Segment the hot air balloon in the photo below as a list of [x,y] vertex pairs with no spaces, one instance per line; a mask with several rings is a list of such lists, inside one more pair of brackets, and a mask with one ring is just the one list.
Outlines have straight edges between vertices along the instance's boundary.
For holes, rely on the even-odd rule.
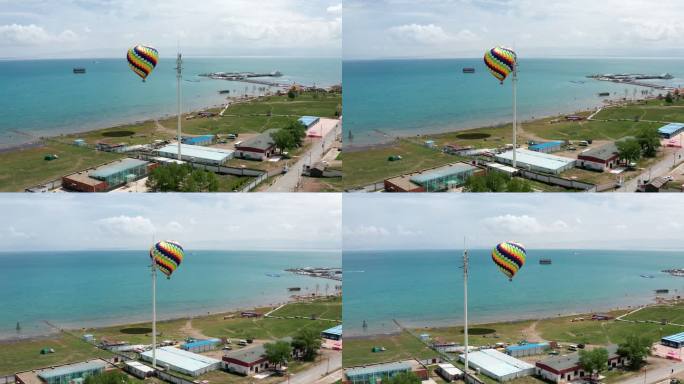
[[508,277],[510,281],[524,264],[526,259],[526,252],[523,245],[515,242],[502,242],[495,247],[492,251],[492,260],[498,267],[502,273]]
[[511,49],[500,47],[495,47],[485,53],[484,58],[485,63],[492,75],[498,79],[503,85],[503,82],[509,74],[515,70],[517,59],[516,53]]
[[142,78],[144,83],[156,66],[158,61],[158,51],[152,47],[142,45],[138,45],[128,50],[127,56],[127,60],[132,71]]
[[184,251],[181,245],[174,241],[158,241],[150,250],[150,257],[157,268],[169,278],[182,262],[184,255]]

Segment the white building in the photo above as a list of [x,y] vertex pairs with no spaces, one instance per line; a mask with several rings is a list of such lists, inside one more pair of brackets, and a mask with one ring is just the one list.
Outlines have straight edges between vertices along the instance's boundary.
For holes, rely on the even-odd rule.
[[[494,349],[485,349],[480,351],[469,353],[469,365],[471,369],[475,369],[489,377],[501,382],[509,381],[518,378],[526,376],[533,375],[535,371],[535,366],[533,365],[505,354]],[[460,360],[464,362],[464,355],[460,355]]]
[[145,378],[153,376],[154,370],[153,368],[143,364],[137,361],[128,361],[124,363],[125,365],[125,370],[135,376],[141,379],[145,379]]
[[[179,349],[174,347],[169,346],[156,349],[157,366],[173,370],[191,376],[195,377],[221,368],[221,361],[201,355]],[[152,351],[146,351],[140,355],[144,360],[150,362],[153,360]]]
[[[575,165],[576,160],[568,158],[540,152],[532,151],[525,149],[516,149],[516,164],[517,168],[523,169],[535,172],[550,174],[559,174],[566,170],[572,169]],[[496,162],[507,165],[512,165],[513,151],[512,150],[499,154],[495,155]]]
[[438,364],[436,371],[445,381],[450,382],[459,379],[463,377],[463,371],[457,368],[453,365],[449,363]]
[[[212,165],[221,165],[233,157],[234,151],[225,149],[184,144],[181,144],[181,160],[186,161]],[[156,155],[163,157],[177,160],[178,152],[178,143],[167,145],[155,151]]]

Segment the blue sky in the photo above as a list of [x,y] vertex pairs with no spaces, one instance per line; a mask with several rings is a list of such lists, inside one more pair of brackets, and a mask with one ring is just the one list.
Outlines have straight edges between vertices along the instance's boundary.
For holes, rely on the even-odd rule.
[[196,56],[302,56],[337,57],[341,56],[342,8],[340,0],[270,0],[264,3],[247,0],[144,0],[0,0],[0,58],[118,57],[130,46],[140,43],[153,45],[168,56],[174,55],[179,40],[185,55]]
[[522,57],[601,57],[605,56],[652,57],[684,57],[684,49],[681,45],[681,37],[684,33],[684,2],[676,0],[418,0],[346,0],[344,6],[343,57],[347,59],[451,57],[480,57],[487,48],[498,45],[514,47]]
[[318,249],[339,250],[341,246],[341,196],[337,194],[115,194],[98,195],[78,194],[57,194],[41,195],[0,193],[0,211],[4,213],[0,228],[0,241],[3,245],[3,251],[46,250],[147,249],[154,238],[176,240],[189,249],[264,250],[275,249],[312,250]]
[[529,247],[543,249],[663,249],[684,251],[684,246],[680,235],[684,229],[684,202],[679,195],[615,194],[531,194],[395,194],[344,194],[343,199],[343,247],[348,250],[361,249],[462,249],[464,235],[470,248],[489,248],[502,241],[518,241]]

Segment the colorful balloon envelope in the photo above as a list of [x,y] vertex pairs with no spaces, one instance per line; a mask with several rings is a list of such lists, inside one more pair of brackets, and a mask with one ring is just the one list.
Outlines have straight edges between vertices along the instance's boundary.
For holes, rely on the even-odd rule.
[[169,278],[181,263],[184,257],[184,251],[181,245],[174,241],[158,241],[150,250],[150,257],[157,268]]
[[503,84],[503,82],[510,73],[514,71],[517,63],[517,55],[513,50],[501,47],[495,47],[485,53],[484,57],[484,61],[491,74]]
[[128,64],[132,71],[142,78],[144,82],[154,69],[158,62],[158,51],[152,47],[142,45],[138,45],[128,50],[127,57]]
[[502,273],[508,277],[510,282],[512,279],[524,264],[526,259],[526,252],[524,247],[522,244],[514,242],[502,242],[495,247],[492,252],[492,259]]

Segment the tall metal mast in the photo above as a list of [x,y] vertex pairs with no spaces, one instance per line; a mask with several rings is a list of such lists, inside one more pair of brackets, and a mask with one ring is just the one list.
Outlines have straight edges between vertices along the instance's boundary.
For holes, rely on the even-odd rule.
[[177,74],[177,129],[178,151],[178,160],[182,160],[181,155],[181,139],[182,141],[181,132],[181,91],[182,69],[182,54],[179,52],[177,56],[177,68],[176,66]]
[[466,242],[464,237],[463,263],[464,281],[464,344],[465,350],[464,354],[465,370],[465,374],[467,375],[469,367],[468,360],[468,301],[468,290],[467,286],[468,278],[468,252],[466,248]]

